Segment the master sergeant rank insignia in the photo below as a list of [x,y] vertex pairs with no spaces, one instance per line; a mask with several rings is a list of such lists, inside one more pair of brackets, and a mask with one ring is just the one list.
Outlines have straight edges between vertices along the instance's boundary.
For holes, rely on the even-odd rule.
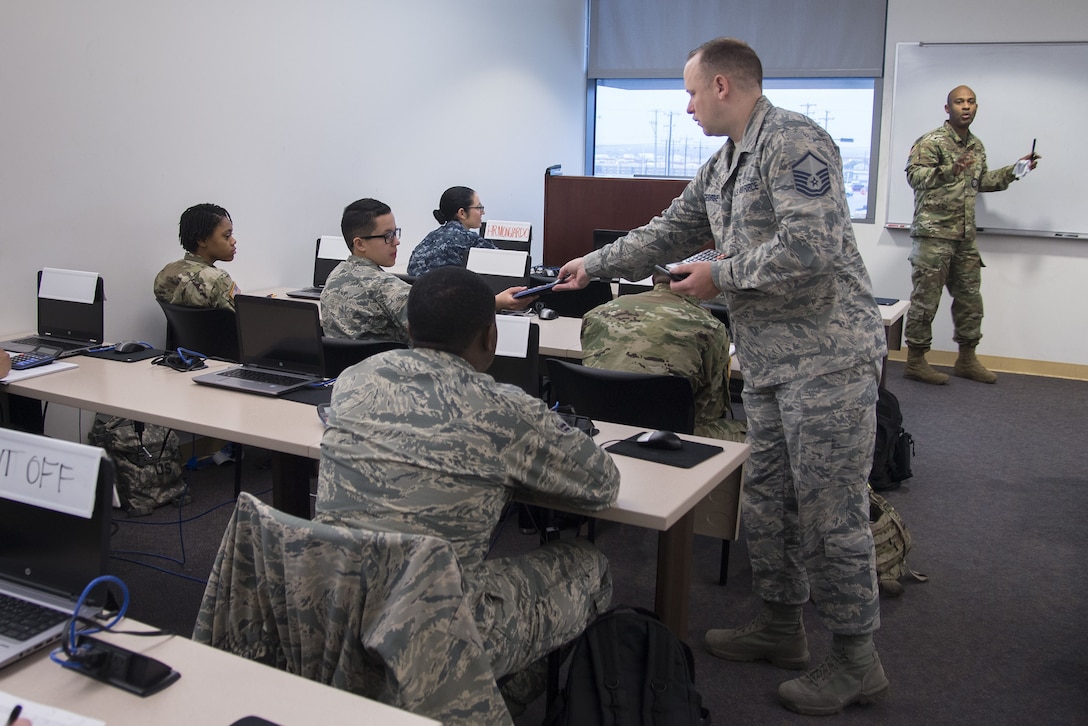
[[830,189],[830,174],[827,164],[814,156],[811,152],[807,152],[803,158],[793,166],[794,183],[796,191],[805,196],[812,198],[820,197],[826,194]]

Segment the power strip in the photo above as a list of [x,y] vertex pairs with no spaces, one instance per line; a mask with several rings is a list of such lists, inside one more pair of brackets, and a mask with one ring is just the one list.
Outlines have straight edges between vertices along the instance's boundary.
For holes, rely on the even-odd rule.
[[152,658],[82,634],[78,639],[77,655],[69,660],[65,667],[140,696],[147,696],[165,688],[180,678],[180,673],[169,666]]

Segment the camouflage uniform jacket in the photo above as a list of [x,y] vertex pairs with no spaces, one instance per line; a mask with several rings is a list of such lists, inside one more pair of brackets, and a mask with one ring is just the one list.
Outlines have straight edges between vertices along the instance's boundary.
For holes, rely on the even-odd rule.
[[155,277],[153,288],[155,298],[166,303],[199,308],[226,308],[234,310],[234,299],[237,289],[230,275],[198,255],[187,252],[182,259],[169,263]]
[[509,725],[511,721],[466,598],[461,569],[450,544],[434,538],[329,526],[290,516],[269,507],[244,491],[228,524],[205,591],[192,639],[285,671],[453,725]]
[[[988,172],[985,150],[981,141],[969,131],[966,140],[961,139],[948,122],[921,137],[912,146],[906,171],[908,181],[915,194],[915,207],[910,236],[957,240],[975,239],[975,205],[978,192],[1004,191],[1015,179],[1014,164]],[[957,176],[952,173],[953,162],[967,151],[973,152],[973,163]]]
[[583,364],[602,369],[676,375],[687,379],[692,383],[696,409],[695,415],[696,435],[715,436],[715,431],[728,411],[729,338],[723,323],[701,306],[697,298],[672,292],[668,284],[656,284],[652,291],[621,296],[586,313],[582,318],[581,343]]
[[763,96],[753,109],[739,147],[730,139],[702,168],[662,215],[613,244],[585,256],[585,268],[589,275],[640,279],[650,275],[654,264],[676,261],[700,249],[710,237],[727,258],[711,264],[714,278],[728,305],[733,339],[744,366],[745,382],[761,388],[841,370],[881,358],[886,351],[884,330],[867,271],[856,246],[847,205],[838,149],[827,133],[805,116],[775,107]]
[[435,536],[452,543],[463,566],[469,569],[484,560],[493,531],[515,490],[521,498],[543,503],[554,501],[587,510],[603,509],[615,500],[620,477],[609,455],[584,434],[566,425],[545,403],[514,386],[498,383],[457,355],[429,349],[409,349],[377,354],[345,370],[334,385],[328,426],[322,439],[316,512],[320,520],[336,524]]
[[408,342],[407,319],[407,298],[411,288],[409,284],[383,269],[376,263],[362,256],[352,255],[337,266],[329,276],[320,297],[321,319],[324,334],[331,337],[362,339],[385,339]]
[[453,220],[429,233],[414,249],[411,255],[407,270],[409,275],[418,276],[432,269],[445,266],[464,266],[470,249],[474,247],[492,249],[496,246],[491,242],[482,238],[478,234],[467,229],[459,221]]

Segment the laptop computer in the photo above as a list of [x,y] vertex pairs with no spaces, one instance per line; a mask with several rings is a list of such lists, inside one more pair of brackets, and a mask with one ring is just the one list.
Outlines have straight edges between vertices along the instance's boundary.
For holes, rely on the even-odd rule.
[[[115,466],[103,456],[99,463],[97,480],[78,481],[81,486],[95,486],[93,512],[89,518],[9,499],[0,491],[0,598],[0,669],[62,639],[83,588],[106,572],[109,550],[109,537]],[[93,600],[103,594],[96,589],[85,602],[82,614],[89,617],[100,608],[101,602]],[[5,437],[16,436],[38,439],[44,438],[18,432],[4,431]],[[5,625],[4,610],[14,610],[13,618]],[[93,451],[94,447],[65,443]]]
[[37,334],[16,339],[0,342],[0,348],[13,353],[37,352],[61,358],[101,344],[104,338],[104,290],[102,278],[95,273],[46,268],[38,273],[37,322]]
[[206,385],[269,396],[278,396],[324,380],[324,358],[318,306],[310,302],[245,295],[235,295],[235,304],[241,365],[195,376],[193,381]]
[[529,252],[479,248],[469,248],[466,264],[466,268],[480,275],[496,295],[509,287],[524,286],[529,285]]
[[348,258],[351,252],[347,247],[343,237],[335,236],[322,236],[317,239],[315,251],[313,285],[309,287],[288,291],[286,295],[293,298],[306,299],[319,299],[327,278],[340,262]]

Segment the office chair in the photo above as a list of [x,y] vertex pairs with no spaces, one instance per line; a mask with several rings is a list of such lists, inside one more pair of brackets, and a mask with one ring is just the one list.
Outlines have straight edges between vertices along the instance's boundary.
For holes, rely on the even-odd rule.
[[[690,382],[679,376],[599,369],[551,358],[546,361],[550,383],[550,403],[573,407],[577,414],[596,419],[653,429],[662,429],[685,434],[693,434],[695,422],[694,394]],[[718,583],[725,585],[728,573],[729,539],[722,539],[722,551]]]
[[[167,320],[167,350],[182,347],[209,357],[234,362],[240,361],[239,339],[235,311],[225,308],[199,308],[177,305],[157,300]],[[241,491],[243,445],[231,441],[235,468],[234,495],[238,496]]]
[[235,362],[240,360],[236,316],[234,311],[226,308],[199,308],[177,305],[158,301],[167,320],[167,348],[183,347],[210,357]]
[[538,323],[530,323],[526,356],[522,358],[497,355],[487,373],[499,382],[512,384],[518,386],[534,397],[541,397],[541,385],[539,355],[539,343],[540,329]]
[[322,340],[325,368],[324,375],[328,378],[336,378],[348,367],[365,359],[377,353],[395,349],[405,349],[409,346],[403,342],[391,340],[361,340],[324,336]]
[[550,293],[540,299],[546,307],[553,309],[561,316],[579,318],[592,309],[613,299],[611,282],[607,280],[592,280],[586,287],[581,289]]
[[247,492],[241,495],[225,532],[203,596],[192,639],[288,672],[450,724],[511,724],[466,597],[460,564],[451,543],[429,536],[382,532],[317,523],[278,511]]
[[409,284],[413,284],[418,276],[412,275],[405,273],[392,273],[397,277],[403,281]]

